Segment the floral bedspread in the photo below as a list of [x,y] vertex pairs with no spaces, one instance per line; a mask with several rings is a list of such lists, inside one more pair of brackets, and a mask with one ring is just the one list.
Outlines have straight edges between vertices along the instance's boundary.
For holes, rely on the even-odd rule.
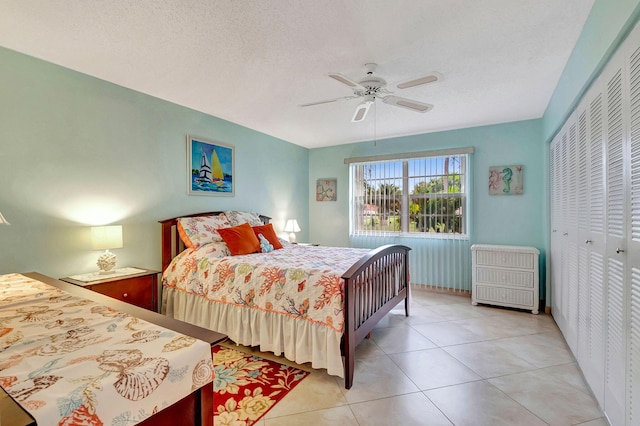
[[187,249],[175,258],[163,274],[163,285],[203,297],[212,301],[277,313],[325,325],[338,332],[342,332],[344,327],[343,274],[359,259],[367,253],[368,249],[305,246],[286,244],[284,248],[267,253],[259,253],[237,256],[224,256],[225,251],[217,243],[210,243],[196,249]]
[[89,300],[83,299],[41,282],[19,274],[0,275],[0,385],[26,410],[36,419],[38,425],[130,425],[140,422],[158,411],[176,402],[212,380],[212,358],[209,344],[136,318]]

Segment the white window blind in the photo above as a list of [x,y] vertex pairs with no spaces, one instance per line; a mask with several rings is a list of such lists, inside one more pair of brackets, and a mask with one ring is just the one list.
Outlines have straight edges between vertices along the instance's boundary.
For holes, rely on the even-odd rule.
[[472,148],[458,149],[416,153],[347,159],[345,162],[350,164],[350,192],[351,196],[350,223],[350,231],[352,235],[403,235],[433,237],[467,237],[468,162],[468,155],[473,152]]

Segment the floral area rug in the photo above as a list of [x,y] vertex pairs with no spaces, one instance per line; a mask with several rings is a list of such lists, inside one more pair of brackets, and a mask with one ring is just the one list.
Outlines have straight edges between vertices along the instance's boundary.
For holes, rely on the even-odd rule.
[[213,350],[214,370],[214,425],[237,426],[252,425],[271,409],[279,401],[309,374],[305,371],[223,346],[215,346]]

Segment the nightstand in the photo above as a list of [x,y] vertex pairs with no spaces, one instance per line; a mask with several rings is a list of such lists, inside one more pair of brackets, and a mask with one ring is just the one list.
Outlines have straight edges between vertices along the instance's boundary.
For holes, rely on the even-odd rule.
[[157,299],[158,285],[158,277],[159,271],[137,268],[143,272],[128,275],[102,276],[95,275],[96,280],[87,281],[83,281],[69,277],[60,278],[59,280],[83,287],[101,294],[144,308],[152,311],[157,312],[158,303]]

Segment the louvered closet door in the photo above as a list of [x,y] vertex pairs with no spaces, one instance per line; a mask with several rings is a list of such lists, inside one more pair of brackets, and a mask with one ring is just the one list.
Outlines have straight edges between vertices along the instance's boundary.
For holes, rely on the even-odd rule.
[[[640,425],[640,24],[632,32],[581,101],[573,117],[569,119],[553,141],[550,160],[552,189],[551,194],[552,226],[557,232],[551,234],[551,263],[561,268],[552,270],[553,315],[570,345],[589,384],[611,424],[633,426]],[[571,275],[577,261],[577,316],[573,313],[576,306],[571,299],[574,293]],[[577,321],[577,353],[572,342],[573,321]],[[574,134],[571,130],[575,124],[575,168],[572,168]],[[576,210],[574,215],[572,188],[576,191]],[[571,221],[577,224],[577,238],[572,232]],[[575,187],[571,181],[571,176],[577,177]]]
[[561,135],[560,134],[551,142],[550,155],[550,167],[551,227],[549,264],[551,277],[550,288],[551,292],[547,296],[550,301],[552,316],[560,315],[560,305],[559,305],[562,280],[562,220],[560,177],[560,173]]
[[606,90],[606,171],[607,194],[606,211],[606,239],[605,258],[607,273],[607,314],[605,384],[605,410],[614,425],[625,425],[626,357],[626,342],[627,328],[625,322],[626,311],[625,288],[625,263],[626,256],[624,252],[625,242],[626,211],[625,206],[625,165],[624,161],[625,141],[625,118],[623,108],[623,76],[620,55],[616,55],[610,64],[610,71],[605,74]]
[[553,255],[552,268],[552,314],[557,324],[564,334],[567,323],[566,320],[566,311],[564,308],[568,292],[566,288],[568,273],[566,266],[567,258],[565,247],[567,234],[565,225],[566,219],[566,208],[567,204],[565,200],[567,171],[568,163],[567,142],[568,126],[566,125],[556,137],[554,155],[554,191],[555,199],[553,203],[557,212],[555,225],[552,231],[552,251]]
[[630,37],[631,45],[628,56],[629,87],[630,97],[629,119],[630,125],[628,140],[629,150],[628,165],[630,187],[627,193],[629,218],[627,225],[627,253],[628,277],[630,285],[629,293],[628,318],[629,329],[627,351],[627,370],[631,373],[627,375],[627,425],[640,425],[640,278],[640,36],[639,31],[635,30]]
[[569,122],[562,136],[561,147],[561,157],[560,176],[561,194],[562,224],[561,233],[562,237],[561,244],[561,251],[562,255],[561,262],[562,273],[561,280],[562,283],[559,294],[559,304],[560,310],[559,320],[559,325],[566,338],[569,330],[568,321],[568,316],[569,310],[568,306],[569,288],[569,258],[567,246],[568,246],[568,233],[567,224],[572,218],[567,214],[568,210],[568,186],[569,156],[569,149],[568,136],[570,124]]
[[576,303],[578,336],[578,347],[574,353],[579,361],[588,359],[589,347],[589,310],[584,308],[589,306],[589,244],[583,241],[589,241],[589,162],[589,145],[587,115],[588,110],[583,101],[577,109],[578,116],[577,129],[577,156],[576,169],[577,183],[576,187],[578,208],[576,225],[577,229],[576,243],[578,250],[578,274],[577,279],[578,283]]
[[588,330],[585,343],[586,352],[581,353],[580,362],[585,377],[601,406],[604,406],[605,334],[605,294],[604,287],[605,266],[604,262],[605,242],[604,236],[605,192],[605,163],[602,84],[600,80],[594,85],[587,98],[588,112],[587,120],[588,132],[588,179],[589,183],[588,206],[588,232],[584,240],[584,246],[587,251],[588,278],[587,295],[582,296],[588,300],[588,305],[581,305],[581,310],[586,311]]
[[588,348],[590,326],[589,313],[589,260],[590,247],[588,242],[589,238],[589,167],[588,108],[582,105],[578,108],[577,133],[577,161],[576,165],[577,179],[577,228],[578,266],[577,310],[578,344],[576,355],[579,361],[587,362],[588,358],[589,346]]
[[563,304],[562,308],[565,313],[565,339],[574,354],[578,354],[578,307],[579,297],[578,292],[580,272],[579,268],[578,233],[578,181],[578,125],[577,114],[574,114],[569,120],[568,144],[567,149],[568,156],[566,203],[567,207],[566,212],[567,217],[574,219],[565,221],[565,244],[564,250],[567,255],[567,263],[565,267],[568,273],[566,284],[563,288],[562,300]]

